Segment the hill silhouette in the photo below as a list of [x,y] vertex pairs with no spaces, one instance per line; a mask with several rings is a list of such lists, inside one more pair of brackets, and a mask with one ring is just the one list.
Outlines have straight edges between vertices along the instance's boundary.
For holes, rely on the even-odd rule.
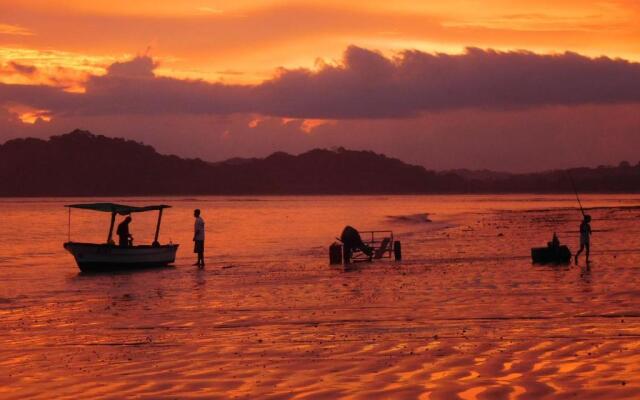
[[[29,138],[11,140],[0,146],[0,196],[86,196],[224,194],[371,194],[378,193],[401,194],[417,193],[568,192],[572,190],[565,171],[553,171],[531,174],[512,174],[462,170],[447,172],[436,172],[368,151],[335,150],[317,149],[295,156],[279,152],[262,159],[233,159],[225,162],[211,163],[196,159],[184,159],[176,156],[159,154],[152,147],[134,141],[91,134],[86,131],[76,130],[70,133],[52,137],[48,140]],[[640,165],[632,166],[626,162],[617,167],[579,168],[568,171],[582,192],[638,192],[640,188]]]

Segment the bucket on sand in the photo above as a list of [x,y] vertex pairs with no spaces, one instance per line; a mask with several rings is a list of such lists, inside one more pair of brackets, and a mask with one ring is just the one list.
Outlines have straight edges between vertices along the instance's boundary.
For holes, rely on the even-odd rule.
[[396,241],[395,240],[393,249],[394,253],[394,257],[396,261],[400,261],[402,258],[401,247],[401,243],[400,241]]
[[329,256],[330,264],[333,265],[342,264],[342,245],[338,243],[335,242],[330,246],[329,251]]

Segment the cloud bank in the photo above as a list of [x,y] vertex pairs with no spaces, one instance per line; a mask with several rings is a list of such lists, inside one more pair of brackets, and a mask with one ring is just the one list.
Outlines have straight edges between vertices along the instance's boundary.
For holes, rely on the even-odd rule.
[[[0,140],[28,136],[45,137],[81,128],[104,134],[138,140],[154,145],[160,152],[215,161],[238,156],[246,157],[265,156],[275,151],[301,152],[316,147],[340,146],[377,151],[431,168],[486,168],[521,172],[584,165],[615,164],[624,159],[636,164],[640,135],[640,64],[618,59],[585,57],[574,53],[551,55],[471,49],[457,55],[405,51],[391,58],[364,48],[349,47],[340,62],[319,65],[316,69],[282,69],[263,83],[248,85],[215,83],[158,76],[158,62],[146,55],[108,66],[104,75],[90,75],[84,83],[84,93],[65,91],[65,80],[48,85],[0,84]],[[14,77],[40,76],[43,71],[22,62],[0,66]]]
[[115,114],[141,114],[145,115],[188,114],[226,115],[251,113],[274,117],[312,119],[377,119],[414,117],[431,112],[477,109],[499,110],[559,106],[630,104],[640,102],[640,63],[604,57],[590,58],[569,52],[555,55],[542,55],[529,52],[501,52],[471,48],[459,55],[405,51],[394,57],[387,57],[374,51],[352,46],[345,51],[342,61],[334,65],[326,64],[316,70],[302,69],[280,69],[273,78],[256,85],[234,85],[161,77],[153,73],[158,64],[146,55],[129,61],[112,64],[104,76],[91,76],[86,83],[86,93],[69,93],[60,88],[45,86],[0,84],[0,103],[17,103],[39,109],[50,110],[53,116],[95,116]]

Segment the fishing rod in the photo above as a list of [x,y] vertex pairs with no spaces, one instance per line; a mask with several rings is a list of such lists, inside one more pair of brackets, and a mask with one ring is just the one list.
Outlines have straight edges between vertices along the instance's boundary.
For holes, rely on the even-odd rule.
[[578,194],[576,187],[572,178],[568,171],[565,171],[566,174],[570,182],[572,187],[578,203],[580,208],[580,209],[581,212],[584,218],[585,214],[585,213]]

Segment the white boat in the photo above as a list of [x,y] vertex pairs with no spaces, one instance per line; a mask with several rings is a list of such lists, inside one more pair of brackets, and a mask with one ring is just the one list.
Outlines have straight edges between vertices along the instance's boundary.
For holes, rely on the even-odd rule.
[[[165,266],[174,262],[179,244],[159,244],[158,239],[163,209],[171,207],[167,205],[154,205],[142,207],[124,205],[111,203],[68,204],[69,211],[73,208],[111,213],[111,222],[106,243],[85,243],[69,241],[64,244],[64,248],[73,255],[79,268],[83,272],[104,272],[124,269]],[[140,245],[121,247],[116,245],[112,238],[116,214],[127,215],[138,212],[155,211],[159,211],[154,241],[151,245]],[[71,222],[71,214],[69,214],[69,225]]]

